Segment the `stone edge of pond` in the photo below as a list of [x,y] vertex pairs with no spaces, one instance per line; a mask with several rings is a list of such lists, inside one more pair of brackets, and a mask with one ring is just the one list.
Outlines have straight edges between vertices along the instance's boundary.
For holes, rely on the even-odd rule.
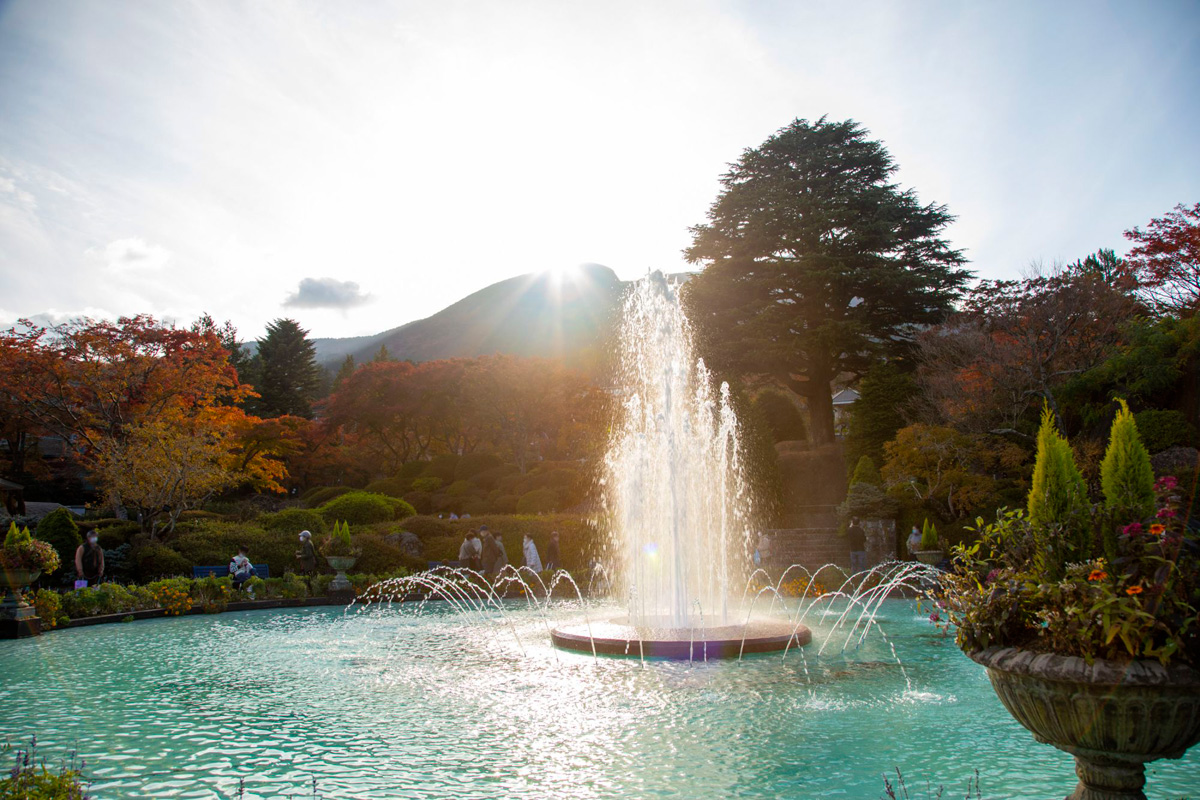
[[[222,611],[213,613],[221,613],[264,609],[348,605],[347,599],[325,596],[304,598],[272,599],[230,602]],[[133,621],[168,617],[163,608],[157,608],[122,613],[84,617],[70,620],[67,624],[41,628],[43,633],[104,624],[122,623],[128,620]],[[196,615],[208,613],[199,605],[194,605],[178,616]],[[425,599],[425,595],[411,595],[403,597],[403,602],[417,601]]]

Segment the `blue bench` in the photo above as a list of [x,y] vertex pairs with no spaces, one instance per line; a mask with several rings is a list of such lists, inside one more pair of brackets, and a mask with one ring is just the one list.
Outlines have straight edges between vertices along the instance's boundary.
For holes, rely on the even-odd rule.
[[[198,579],[208,577],[215,577],[219,578],[229,575],[229,570],[228,565],[222,565],[218,566],[193,566],[193,578]],[[270,578],[269,568],[269,564],[252,564],[254,570],[257,577],[265,579]]]

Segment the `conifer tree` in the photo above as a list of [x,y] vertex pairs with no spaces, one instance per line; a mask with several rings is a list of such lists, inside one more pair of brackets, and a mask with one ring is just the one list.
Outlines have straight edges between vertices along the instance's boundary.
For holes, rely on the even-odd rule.
[[869,456],[863,455],[858,460],[849,484],[852,486],[861,483],[877,486],[882,486],[882,481],[880,473],[873,459]]
[[1043,528],[1054,526],[1066,527],[1081,524],[1087,505],[1086,489],[1082,476],[1075,463],[1073,453],[1066,438],[1059,433],[1050,408],[1045,406],[1037,440],[1037,453],[1032,485],[1028,500],[1028,518],[1035,527]]
[[312,415],[311,405],[321,389],[322,371],[316,361],[315,348],[306,331],[292,319],[278,319],[267,325],[267,335],[258,345],[257,361],[259,366],[259,381],[254,388],[261,394],[255,409],[263,416],[295,415],[308,418]]
[[1148,517],[1153,511],[1155,499],[1154,490],[1154,477],[1148,452],[1141,440],[1133,414],[1129,410],[1126,400],[1119,401],[1121,407],[1112,425],[1108,447],[1101,465],[1101,484],[1106,507],[1117,514],[1136,520]]

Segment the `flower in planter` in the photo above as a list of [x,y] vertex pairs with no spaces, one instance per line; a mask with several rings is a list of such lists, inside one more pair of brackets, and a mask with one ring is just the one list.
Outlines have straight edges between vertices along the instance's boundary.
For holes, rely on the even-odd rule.
[[1095,659],[1124,660],[1148,658],[1200,667],[1200,538],[1186,527],[1177,481],[1154,480],[1132,415],[1123,404],[1114,422],[1101,470],[1103,495],[1094,501],[1083,490],[1068,442],[1057,432],[1051,414],[1044,414],[1028,511],[1001,511],[991,524],[976,520],[979,542],[956,549],[954,570],[943,578],[941,599],[951,620],[958,626],[958,644],[970,654],[995,646]]
[[44,541],[33,538],[28,528],[18,529],[15,522],[11,522],[2,546],[0,546],[0,569],[9,570],[25,570],[50,574],[60,567],[60,559],[57,552],[52,545]]

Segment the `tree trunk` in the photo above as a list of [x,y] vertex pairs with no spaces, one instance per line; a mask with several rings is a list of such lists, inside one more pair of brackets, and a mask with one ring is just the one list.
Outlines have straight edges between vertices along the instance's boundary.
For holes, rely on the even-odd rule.
[[788,383],[793,390],[806,399],[810,415],[810,438],[813,445],[825,445],[835,441],[834,413],[832,403],[832,391],[829,379],[798,381],[789,377]]

